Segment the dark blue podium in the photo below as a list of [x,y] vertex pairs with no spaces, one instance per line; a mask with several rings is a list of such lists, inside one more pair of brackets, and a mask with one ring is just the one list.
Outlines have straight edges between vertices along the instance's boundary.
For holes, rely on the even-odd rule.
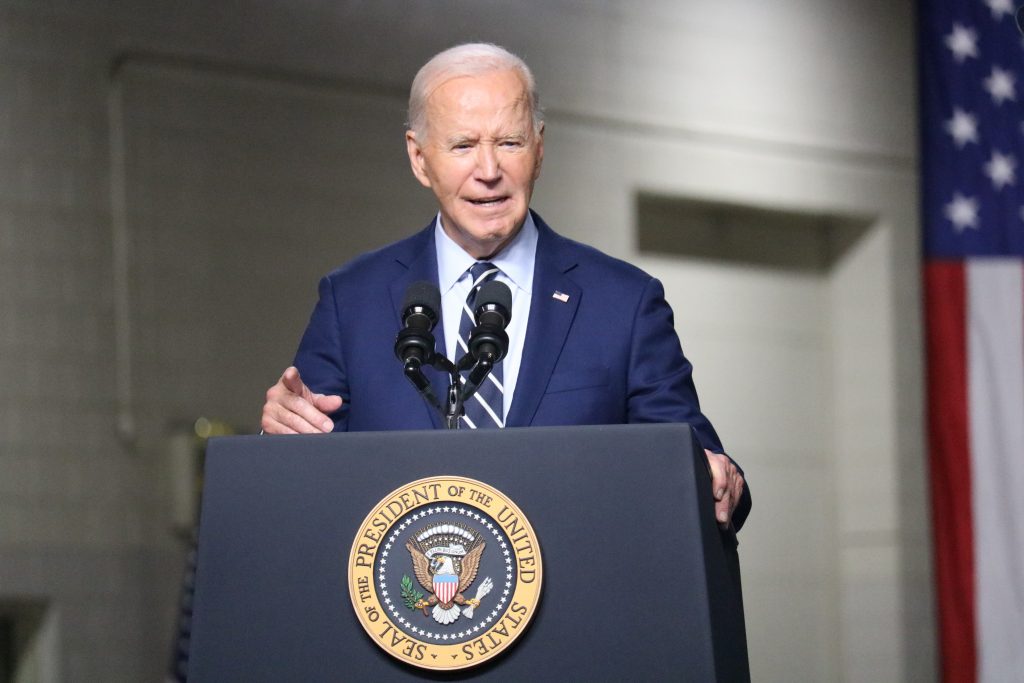
[[[211,440],[207,452],[190,657],[190,682],[441,680],[638,680],[747,681],[749,672],[735,536],[716,527],[705,456],[686,425],[623,425],[478,431],[359,433],[330,435],[229,437]],[[444,673],[410,667],[382,652],[359,624],[350,599],[346,573],[350,549],[364,519],[385,495],[408,482],[443,474],[483,481],[513,499],[534,529],[543,554],[543,591],[532,623],[509,649],[479,667]]]

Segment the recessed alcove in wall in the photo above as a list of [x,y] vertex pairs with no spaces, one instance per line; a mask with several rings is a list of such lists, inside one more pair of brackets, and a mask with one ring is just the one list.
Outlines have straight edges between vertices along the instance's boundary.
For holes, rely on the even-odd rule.
[[762,207],[644,193],[637,194],[637,239],[640,252],[689,257],[717,262],[741,264],[824,274],[863,236],[870,225],[870,219],[825,213]]
[[755,505],[740,540],[751,667],[765,680],[840,680],[846,653],[856,648],[842,634],[888,627],[894,643],[898,640],[899,626],[870,626],[899,595],[899,575],[863,575],[863,566],[885,566],[899,549],[891,530],[897,518],[894,452],[886,447],[886,388],[894,382],[888,348],[894,283],[887,255],[887,228],[882,220],[836,212],[767,207],[643,192],[635,195],[636,239],[640,264],[663,282],[685,353],[691,359],[703,409],[717,427],[728,452],[745,468]]

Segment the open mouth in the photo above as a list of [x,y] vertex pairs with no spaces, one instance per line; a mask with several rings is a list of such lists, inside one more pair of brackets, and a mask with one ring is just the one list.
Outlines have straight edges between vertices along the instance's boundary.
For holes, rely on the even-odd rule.
[[499,196],[495,197],[488,197],[472,199],[468,199],[467,201],[476,206],[485,207],[489,207],[498,206],[507,201],[508,197],[506,196]]

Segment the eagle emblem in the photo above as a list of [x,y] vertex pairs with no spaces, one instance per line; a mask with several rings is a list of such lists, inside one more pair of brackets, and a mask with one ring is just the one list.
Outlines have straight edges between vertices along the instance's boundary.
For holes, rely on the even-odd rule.
[[489,576],[480,583],[474,598],[466,598],[463,593],[468,590],[476,578],[486,543],[468,527],[457,523],[445,523],[424,528],[406,541],[406,547],[410,553],[416,579],[428,593],[429,597],[417,599],[411,607],[423,610],[424,615],[446,625],[455,622],[461,614],[472,619],[474,609],[494,586]]

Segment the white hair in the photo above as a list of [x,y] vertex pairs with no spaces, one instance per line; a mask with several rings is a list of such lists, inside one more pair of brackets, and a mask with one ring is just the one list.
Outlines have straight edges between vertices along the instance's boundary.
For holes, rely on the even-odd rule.
[[536,133],[542,129],[543,117],[532,72],[523,60],[500,46],[488,43],[466,43],[449,48],[432,57],[417,73],[412,83],[409,100],[407,127],[421,137],[425,135],[426,102],[430,95],[439,87],[453,78],[472,76],[494,71],[515,70],[523,80]]

